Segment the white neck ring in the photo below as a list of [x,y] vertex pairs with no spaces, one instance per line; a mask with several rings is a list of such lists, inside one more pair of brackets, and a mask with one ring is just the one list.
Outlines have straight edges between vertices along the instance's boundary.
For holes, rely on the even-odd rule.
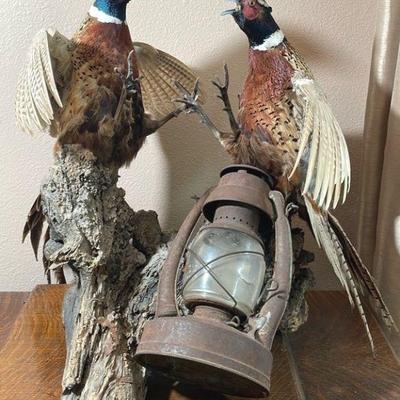
[[104,23],[123,24],[123,21],[115,17],[111,16],[100,10],[96,7],[97,6],[92,5],[89,11],[89,15],[94,18],[98,20],[99,22]]
[[258,51],[266,51],[278,46],[279,45],[283,42],[285,37],[282,31],[278,30],[275,32],[267,38],[266,38],[262,44],[255,46],[251,48]]

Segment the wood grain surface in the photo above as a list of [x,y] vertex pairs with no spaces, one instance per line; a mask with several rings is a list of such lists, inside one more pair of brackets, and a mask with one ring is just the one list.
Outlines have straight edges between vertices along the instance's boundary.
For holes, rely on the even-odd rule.
[[[370,352],[368,343],[356,313],[352,314],[345,295],[337,292],[316,292],[309,295],[310,309],[310,322],[297,333],[284,340],[278,339],[274,347],[274,368],[270,400],[400,400],[400,368],[373,318],[371,324],[379,355],[375,361]],[[40,286],[31,295],[28,302],[16,321],[13,329],[0,352],[0,400],[38,400],[59,399],[61,392],[60,384],[65,356],[63,330],[61,320],[61,307],[65,286]],[[195,388],[185,385],[173,387],[170,382],[158,378],[150,382],[148,400],[228,400],[225,396],[202,392]],[[10,321],[16,313],[23,296],[8,294],[0,297],[7,300],[0,301],[0,315],[3,321]],[[0,334],[4,335],[5,329],[1,329]]]
[[23,292],[0,292],[0,349],[2,348],[7,338],[11,331],[12,327],[20,312],[25,302],[29,296],[29,293]]
[[369,400],[400,400],[400,369],[399,364],[386,342],[374,317],[368,312],[368,316],[377,351],[377,359],[373,358],[363,326],[356,311],[352,311],[345,295],[339,292],[325,292],[323,293],[311,293],[308,298],[310,307],[310,316],[309,323],[298,332],[290,337],[290,344],[302,384],[306,399],[319,400],[336,400],[340,399]]
[[65,288],[60,286],[39,286],[31,295],[24,308],[15,322],[12,332],[0,352],[0,400],[42,400],[59,399],[61,392],[60,385],[65,356],[65,346],[61,320],[61,305]]

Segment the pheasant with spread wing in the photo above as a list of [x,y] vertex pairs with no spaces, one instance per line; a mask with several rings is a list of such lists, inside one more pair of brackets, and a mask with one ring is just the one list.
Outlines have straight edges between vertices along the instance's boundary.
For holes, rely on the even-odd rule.
[[[132,42],[130,32],[125,20],[128,0],[96,0],[78,32],[69,40],[57,31],[41,31],[35,36],[29,56],[18,83],[16,102],[17,123],[23,131],[33,134],[48,131],[56,140],[55,151],[67,144],[80,145],[94,154],[101,163],[118,167],[129,164],[141,148],[147,136],[181,113],[182,109],[177,108],[173,101],[179,94],[175,81],[180,81],[185,87],[194,88],[197,79],[188,67],[170,55],[147,44]],[[31,211],[24,232],[24,238],[29,234],[36,254],[43,223],[39,196]]]
[[203,121],[212,131],[236,163],[249,164],[263,169],[275,179],[277,189],[286,195],[287,200],[299,205],[301,215],[310,225],[318,243],[324,250],[339,280],[346,290],[351,304],[356,306],[363,321],[373,350],[374,345],[359,293],[365,288],[379,306],[384,320],[388,326],[394,326],[394,322],[371,275],[338,222],[328,210],[336,207],[340,201],[345,201],[350,187],[350,160],[345,138],[324,94],[304,60],[287,40],[272,16],[272,10],[265,0],[235,0],[236,8],[224,13],[231,15],[249,39],[249,70],[240,99],[239,115],[237,122],[232,110],[228,95],[229,75],[226,67],[226,83],[213,82],[218,88],[231,124],[232,132],[220,132],[196,100],[196,94],[181,88],[185,96],[179,100],[187,105],[189,112],[197,112]]

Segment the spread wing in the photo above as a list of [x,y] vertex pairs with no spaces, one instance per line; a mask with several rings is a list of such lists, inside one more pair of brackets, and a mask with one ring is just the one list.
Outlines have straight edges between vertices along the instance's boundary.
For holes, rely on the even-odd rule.
[[178,89],[175,84],[176,81],[180,82],[187,90],[191,91],[194,89],[197,77],[192,70],[179,60],[170,55],[147,44],[136,42],[134,44],[141,80],[142,93],[145,110],[148,113],[154,118],[159,120],[177,109],[174,99],[181,97],[182,93]]
[[16,114],[17,122],[20,128],[27,133],[34,134],[39,132],[48,131],[51,126],[57,108],[62,107],[62,88],[70,70],[71,48],[71,42],[58,32],[51,32],[42,30],[35,37],[26,63],[22,71],[18,82],[16,100]]
[[331,206],[336,207],[341,197],[345,200],[350,188],[351,174],[350,160],[347,146],[344,135],[327,101],[326,97],[317,83],[301,74],[296,74],[293,79],[293,89],[303,110],[303,121],[300,142],[299,153],[292,173],[299,167],[305,176],[305,181],[302,194],[310,196],[321,209],[328,210]]

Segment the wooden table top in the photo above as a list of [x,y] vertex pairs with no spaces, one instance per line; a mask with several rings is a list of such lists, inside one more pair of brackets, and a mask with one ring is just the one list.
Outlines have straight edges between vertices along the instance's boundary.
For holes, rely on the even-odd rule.
[[[400,367],[384,338],[374,318],[371,318],[371,327],[376,343],[378,355],[376,359],[372,357],[368,343],[356,313],[352,313],[345,295],[340,292],[314,292],[309,295],[310,317],[308,324],[295,334],[286,339],[277,338],[274,348],[274,366],[271,400],[400,400]],[[44,400],[60,398],[60,385],[65,357],[63,330],[60,313],[65,286],[39,286],[30,296],[24,307],[28,294],[24,293],[0,293],[0,400]],[[211,400],[226,399],[226,397],[200,391],[183,385],[172,390],[167,382],[158,381],[151,384],[148,399],[155,400]]]
[[6,292],[0,292],[0,350],[5,342],[7,337],[11,333],[12,327],[20,312],[22,308],[29,296],[29,293],[25,292],[14,293]]

